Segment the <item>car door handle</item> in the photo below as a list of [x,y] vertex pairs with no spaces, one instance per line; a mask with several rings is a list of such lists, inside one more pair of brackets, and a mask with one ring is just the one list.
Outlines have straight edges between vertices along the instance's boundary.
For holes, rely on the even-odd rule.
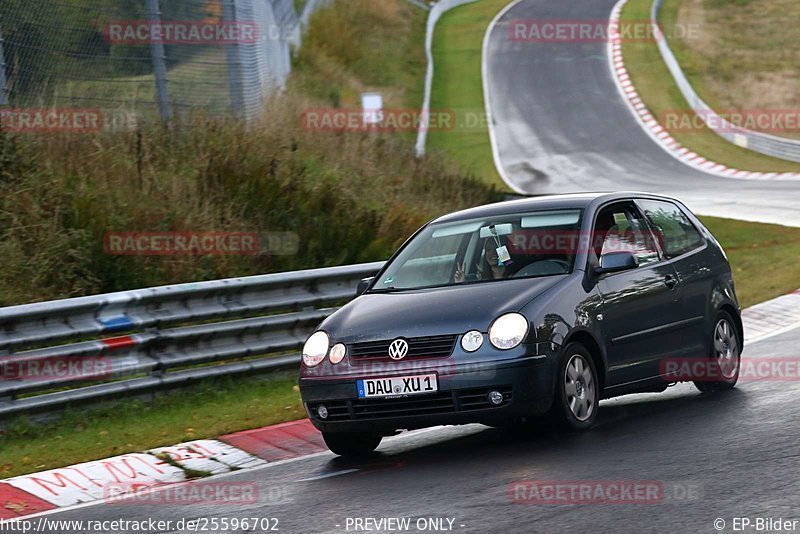
[[672,289],[677,285],[678,281],[675,277],[671,275],[667,275],[664,280],[664,284],[670,289]]

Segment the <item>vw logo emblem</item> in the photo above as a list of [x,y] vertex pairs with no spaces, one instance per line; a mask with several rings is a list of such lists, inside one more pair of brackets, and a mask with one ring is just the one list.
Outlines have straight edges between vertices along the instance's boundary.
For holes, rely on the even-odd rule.
[[391,359],[398,360],[403,359],[407,355],[409,347],[407,341],[403,339],[395,339],[391,344],[389,348],[389,355]]

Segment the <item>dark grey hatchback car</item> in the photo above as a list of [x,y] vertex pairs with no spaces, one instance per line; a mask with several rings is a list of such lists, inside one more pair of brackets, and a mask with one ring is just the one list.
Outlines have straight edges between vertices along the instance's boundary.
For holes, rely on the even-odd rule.
[[325,320],[304,345],[299,386],[307,413],[333,452],[344,455],[370,453],[384,437],[400,430],[444,424],[482,423],[496,426],[528,424],[546,414],[570,429],[588,429],[597,417],[599,399],[630,393],[662,391],[677,381],[693,381],[701,391],[728,389],[736,385],[743,342],[743,328],[730,265],[718,241],[684,205],[675,199],[650,194],[621,192],[548,196],[483,206],[443,216],[426,225],[409,239],[375,277],[361,281],[358,297]]

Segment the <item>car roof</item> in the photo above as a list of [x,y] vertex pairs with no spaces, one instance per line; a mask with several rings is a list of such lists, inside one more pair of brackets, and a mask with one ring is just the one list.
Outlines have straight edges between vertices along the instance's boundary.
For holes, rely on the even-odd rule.
[[536,196],[484,205],[459,211],[444,215],[431,222],[438,223],[456,221],[477,218],[520,213],[531,211],[558,209],[588,209],[610,201],[634,198],[645,198],[675,201],[676,199],[666,196],[642,192],[620,191],[618,192],[591,192]]

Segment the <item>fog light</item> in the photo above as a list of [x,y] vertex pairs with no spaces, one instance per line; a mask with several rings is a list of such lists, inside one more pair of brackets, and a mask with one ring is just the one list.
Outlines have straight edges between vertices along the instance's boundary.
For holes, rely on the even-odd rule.
[[329,356],[329,359],[332,364],[337,364],[341,362],[344,358],[346,354],[346,348],[344,344],[338,343],[331,348]]
[[462,337],[461,344],[464,351],[468,352],[472,352],[476,351],[480,348],[482,344],[484,339],[483,334],[477,331],[473,330],[468,332]]
[[328,415],[328,410],[325,405],[319,405],[317,409],[317,413],[320,419],[327,419]]
[[503,401],[503,394],[498,391],[491,391],[487,396],[490,403],[498,407]]

